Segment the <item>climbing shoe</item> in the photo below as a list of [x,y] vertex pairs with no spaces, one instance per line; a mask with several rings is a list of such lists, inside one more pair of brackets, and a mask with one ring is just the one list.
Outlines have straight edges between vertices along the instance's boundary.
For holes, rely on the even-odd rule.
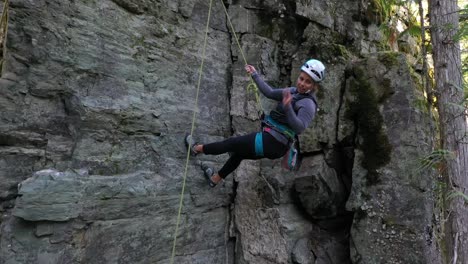
[[212,175],[213,177],[214,172],[213,168],[210,167],[204,163],[201,163],[201,168],[204,174],[204,175],[208,182],[210,187],[214,187],[218,184],[211,180]]
[[199,153],[196,151],[195,152],[195,147],[198,143],[195,142],[193,138],[189,133],[185,138],[185,146],[190,150],[190,154],[191,156],[195,156]]

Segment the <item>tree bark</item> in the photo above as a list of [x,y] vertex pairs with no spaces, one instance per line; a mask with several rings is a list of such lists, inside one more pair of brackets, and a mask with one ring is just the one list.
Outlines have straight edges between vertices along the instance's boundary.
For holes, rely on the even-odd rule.
[[[456,0],[429,0],[429,9],[431,29],[431,39],[433,47],[433,55],[435,71],[435,87],[439,117],[441,147],[453,153],[453,157],[448,158],[442,172],[446,176],[453,191],[468,195],[468,165],[467,120],[466,110],[463,106],[463,92],[460,44],[454,38],[459,26],[459,8]],[[467,201],[460,194],[449,200],[449,217],[447,222],[448,232],[446,239],[449,251],[447,261],[452,264],[458,263],[463,264],[468,263],[468,212]]]
[[3,7],[1,11],[0,24],[0,77],[2,76],[3,70],[4,61],[6,56],[6,40],[7,38],[8,20],[9,0],[6,0],[3,5]]

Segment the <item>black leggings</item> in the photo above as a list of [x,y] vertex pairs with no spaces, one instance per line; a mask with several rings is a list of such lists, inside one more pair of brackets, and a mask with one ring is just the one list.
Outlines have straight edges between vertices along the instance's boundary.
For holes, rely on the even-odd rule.
[[219,176],[224,178],[236,169],[240,164],[243,159],[255,160],[263,158],[274,159],[282,157],[289,148],[285,145],[277,140],[267,132],[263,132],[263,152],[264,156],[257,156],[255,152],[255,138],[257,133],[255,132],[243,136],[233,137],[227,139],[223,141],[203,145],[203,153],[210,155],[217,155],[229,152],[232,154],[224,165],[218,172]]

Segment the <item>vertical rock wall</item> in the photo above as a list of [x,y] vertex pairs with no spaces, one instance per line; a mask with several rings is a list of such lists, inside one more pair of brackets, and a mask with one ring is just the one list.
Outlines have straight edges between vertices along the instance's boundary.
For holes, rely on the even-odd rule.
[[[39,170],[52,168],[61,171],[69,169],[87,169],[82,173],[41,173],[34,179],[38,186],[24,184],[13,216],[8,208],[2,221],[1,259],[7,263],[168,263],[170,256],[186,155],[182,137],[190,131],[196,84],[208,5],[203,1],[129,2],[117,1],[11,1],[8,55],[2,86],[2,115],[1,130],[2,154],[1,191],[3,199],[15,198],[17,184]],[[229,206],[232,187],[213,191],[207,188],[194,163],[190,163],[177,255],[177,263],[219,263],[225,260],[228,246],[224,235],[229,225]],[[230,135],[229,86],[231,61],[230,38],[225,26],[225,18],[218,2],[214,9],[202,89],[200,95],[199,120],[197,130],[208,142]],[[31,201],[26,194],[32,191],[40,191]],[[10,207],[15,200],[10,200],[5,207]],[[36,217],[27,214],[43,214]]]
[[[254,95],[246,90],[248,80],[243,69],[244,62],[225,16],[221,1],[214,0],[198,107],[194,106],[209,1],[190,0],[36,1],[12,0],[11,4],[7,60],[0,83],[0,199],[2,203],[0,263],[169,263],[186,156],[182,138],[190,131],[193,110],[197,113],[195,133],[198,142],[209,142],[257,130],[259,106]],[[424,263],[424,257],[435,253],[430,221],[432,217],[431,179],[413,171],[413,161],[430,148],[422,143],[430,141],[426,116],[412,105],[417,95],[404,55],[369,54],[379,50],[382,39],[371,15],[373,11],[367,1],[261,1],[234,0],[225,2],[247,61],[255,66],[266,80],[275,87],[293,86],[302,62],[311,57],[321,59],[327,66],[327,76],[318,95],[320,109],[312,126],[300,138],[305,156],[301,172],[293,173],[282,170],[277,160],[246,161],[220,186],[210,190],[202,176],[197,162],[203,161],[220,169],[227,156],[196,156],[189,163],[175,263]],[[369,149],[364,132],[368,127],[356,117],[371,108],[380,121],[377,131],[389,146],[383,161],[372,167],[366,166],[380,148]],[[275,104],[262,98],[261,105],[267,110]],[[360,97],[360,91],[376,93],[375,98]],[[376,103],[367,107],[369,100]]]
[[433,223],[434,199],[432,174],[421,169],[420,160],[425,153],[430,153],[432,141],[431,136],[431,123],[425,110],[416,106],[424,91],[417,87],[404,55],[395,53],[380,53],[355,62],[349,68],[343,109],[345,118],[352,120],[354,125],[356,147],[354,164],[352,173],[353,179],[351,194],[347,203],[347,208],[355,213],[351,230],[351,254],[353,263],[441,263],[436,254],[437,240],[434,236]]

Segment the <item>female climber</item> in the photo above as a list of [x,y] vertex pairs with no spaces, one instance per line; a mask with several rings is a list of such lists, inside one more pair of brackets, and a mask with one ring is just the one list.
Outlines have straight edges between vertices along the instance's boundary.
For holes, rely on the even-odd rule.
[[185,139],[185,144],[190,150],[190,154],[194,156],[201,153],[211,155],[217,155],[230,152],[230,157],[221,169],[217,172],[212,168],[202,163],[202,169],[211,187],[215,187],[218,183],[236,169],[244,159],[254,160],[263,158],[276,159],[285,155],[291,143],[297,135],[303,132],[309,125],[313,119],[317,110],[317,106],[315,94],[319,87],[319,83],[324,79],[325,67],[319,60],[311,59],[306,62],[302,67],[296,83],[296,87],[292,87],[280,89],[274,89],[267,84],[257,73],[255,68],[251,65],[245,65],[246,72],[251,75],[261,92],[268,98],[279,101],[278,106],[262,119],[262,131],[252,133],[242,136],[232,137],[220,142],[205,144],[196,143],[189,134]]

